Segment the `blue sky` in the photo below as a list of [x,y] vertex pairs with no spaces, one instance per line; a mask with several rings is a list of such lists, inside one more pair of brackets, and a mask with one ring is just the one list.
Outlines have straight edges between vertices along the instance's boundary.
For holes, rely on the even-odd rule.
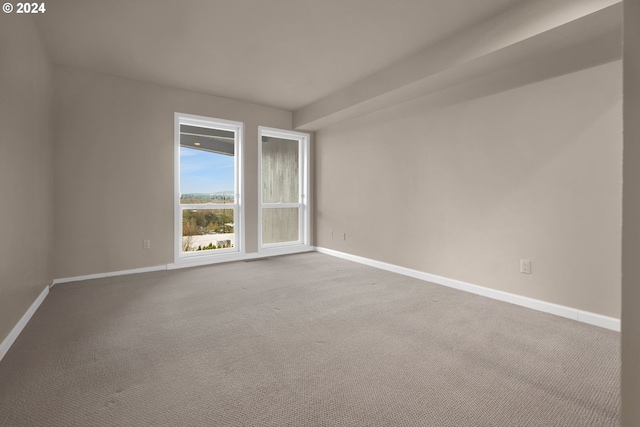
[[222,191],[228,191],[233,192],[234,188],[234,156],[224,155],[198,150],[180,147],[180,190],[181,194],[195,193],[214,193]]

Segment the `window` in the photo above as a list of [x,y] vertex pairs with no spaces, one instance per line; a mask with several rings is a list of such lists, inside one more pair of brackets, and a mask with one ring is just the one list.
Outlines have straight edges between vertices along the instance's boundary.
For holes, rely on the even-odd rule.
[[259,218],[260,250],[290,246],[309,244],[309,208],[308,204],[309,182],[309,135],[303,133],[260,127],[259,132],[260,199],[259,208]]
[[241,178],[242,123],[176,113],[175,128],[176,169],[175,190],[176,221],[175,226],[176,234],[175,245],[176,261],[242,252],[243,213],[240,188]]

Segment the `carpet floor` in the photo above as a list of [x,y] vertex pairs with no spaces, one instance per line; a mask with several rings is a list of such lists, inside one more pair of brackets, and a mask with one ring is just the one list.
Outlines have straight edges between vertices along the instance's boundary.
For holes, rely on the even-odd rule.
[[619,426],[619,333],[613,332],[316,253],[310,253],[249,262],[241,262],[56,285],[0,364],[0,426],[317,426],[552,427]]

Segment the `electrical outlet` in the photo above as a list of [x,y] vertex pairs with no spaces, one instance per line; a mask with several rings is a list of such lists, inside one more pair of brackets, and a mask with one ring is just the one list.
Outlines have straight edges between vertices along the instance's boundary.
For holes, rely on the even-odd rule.
[[522,259],[520,261],[520,272],[524,274],[531,274],[531,262],[530,260]]
[[343,241],[346,241],[346,233],[343,233],[343,237],[342,235],[343,238]]
[[150,240],[143,240],[143,249],[150,249]]

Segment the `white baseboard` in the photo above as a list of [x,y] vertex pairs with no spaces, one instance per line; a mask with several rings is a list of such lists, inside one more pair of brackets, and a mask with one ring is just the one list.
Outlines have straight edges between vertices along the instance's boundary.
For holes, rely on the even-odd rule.
[[316,250],[315,246],[301,245],[294,245],[290,246],[280,246],[263,248],[259,249],[258,253],[260,257],[265,257],[287,255],[297,254],[300,253],[315,252]]
[[167,265],[161,265],[157,266],[141,268],[102,273],[64,278],[54,279],[52,285],[63,283],[73,282],[85,280],[95,279],[118,276],[141,273],[159,271],[167,270]]
[[619,332],[621,331],[621,320],[619,319],[581,310],[577,310],[577,320],[580,322]]
[[258,252],[227,254],[229,255],[206,256],[198,257],[200,256],[186,257],[176,263],[167,264],[167,270],[169,270],[216,264],[221,263],[239,261],[245,261],[252,260],[274,256],[288,255],[315,251],[315,247],[311,246],[290,246],[288,247],[278,247],[267,249],[263,249]]
[[87,280],[150,272],[178,269],[208,265],[227,262],[251,260],[260,258],[309,252],[313,252],[317,249],[312,246],[293,246],[289,247],[279,247],[263,250],[259,252],[249,253],[233,253],[215,256],[215,257],[204,256],[200,257],[196,256],[184,259],[177,263],[171,263],[164,265],[125,270],[71,277],[54,279],[52,285]]
[[243,254],[239,253],[231,253],[229,254],[220,254],[214,257],[208,256],[198,256],[186,257],[178,262],[167,264],[167,270],[171,270],[178,269],[196,267],[216,264],[229,262],[242,261],[254,259],[262,257],[256,253],[247,253]]
[[621,328],[620,320],[618,319],[552,303],[489,288],[457,280],[403,267],[321,247],[316,247],[316,251],[325,254],[414,278],[464,291],[536,310],[619,332]]
[[41,304],[49,293],[49,286],[46,286],[15,326],[13,328],[5,339],[0,344],[0,361],[1,361],[22,331]]

